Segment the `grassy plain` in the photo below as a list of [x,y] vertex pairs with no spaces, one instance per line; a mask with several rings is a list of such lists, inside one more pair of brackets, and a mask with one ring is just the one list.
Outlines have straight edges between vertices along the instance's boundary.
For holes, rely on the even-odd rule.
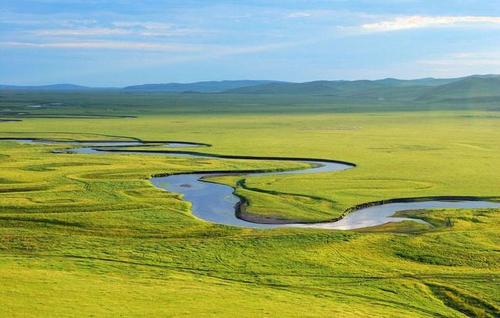
[[[291,229],[257,230],[235,228],[206,223],[190,215],[189,206],[176,195],[152,187],[146,179],[155,173],[220,169],[279,168],[301,165],[270,162],[173,158],[159,156],[51,154],[51,150],[65,146],[31,145],[2,141],[0,145],[0,252],[0,313],[5,316],[225,316],[239,316],[446,317],[496,317],[499,312],[499,211],[494,209],[413,211],[407,213],[426,218],[435,228],[419,228],[407,223],[354,232]],[[497,111],[465,110],[391,111],[387,109],[350,113],[314,109],[283,115],[280,108],[265,113],[229,111],[183,113],[164,111],[158,106],[150,114],[131,119],[116,118],[80,119],[29,118],[19,122],[0,123],[0,137],[30,137],[92,139],[115,139],[119,136],[153,140],[178,140],[204,142],[214,145],[202,151],[224,154],[326,158],[355,162],[357,167],[347,171],[306,176],[253,177],[246,180],[247,189],[237,189],[250,199],[252,213],[308,220],[323,220],[335,217],[354,204],[391,198],[442,195],[498,196],[500,169],[500,116]],[[13,109],[26,107],[26,101],[14,106],[4,99],[3,106]],[[233,185],[239,177],[223,177],[219,180]],[[125,115],[131,106],[120,108],[116,102],[117,115]],[[66,114],[82,113],[69,105]],[[89,107],[87,113],[97,112],[98,106]]]

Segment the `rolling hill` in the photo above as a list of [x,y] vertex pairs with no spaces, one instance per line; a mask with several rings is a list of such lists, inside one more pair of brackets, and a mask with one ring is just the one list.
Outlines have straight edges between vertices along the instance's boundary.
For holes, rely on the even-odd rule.
[[496,75],[490,75],[486,76],[470,76],[454,82],[432,88],[420,96],[419,96],[418,100],[426,101],[445,100],[469,100],[490,98],[500,98],[500,76]]
[[110,90],[120,92],[194,93],[214,94],[254,95],[322,96],[335,99],[366,102],[376,100],[383,101],[452,102],[481,102],[496,103],[500,102],[500,75],[474,75],[468,77],[444,79],[426,78],[411,80],[403,80],[392,78],[388,78],[377,80],[359,80],[349,81],[343,80],[329,81],[325,80],[297,83],[266,80],[239,80],[211,81],[188,83],[146,84],[117,88],[96,88],[71,84],[58,84],[38,86],[26,86],[0,85],[0,90],[59,91],[68,91]]
[[454,82],[461,80],[461,78],[443,78],[445,79],[438,78],[434,78],[428,77],[430,78],[425,78],[409,80],[404,80],[393,78],[387,78],[379,80],[376,80],[376,82],[390,86],[399,87],[424,86],[433,87],[442,85]]
[[375,81],[363,80],[358,81],[317,81],[301,83],[272,83],[249,87],[240,88],[226,91],[225,93],[242,94],[269,94],[292,95],[315,95],[332,96],[342,98],[379,99],[415,99],[427,90],[428,86],[405,86],[398,83],[402,80],[396,80],[398,84],[393,85],[386,80]]
[[367,100],[365,99],[390,100],[425,101],[496,101],[500,100],[500,75],[475,75],[467,77],[450,79],[440,79],[428,78],[413,80],[402,80],[390,78],[371,81],[367,80],[351,81],[317,81],[301,83],[290,83],[284,82],[264,84],[228,90],[224,93],[239,94],[280,95],[312,95],[329,96],[344,99]]
[[214,93],[223,92],[228,90],[241,88],[250,86],[254,86],[272,83],[275,81],[263,80],[226,80],[224,81],[208,81],[189,83],[174,83],[152,84],[146,84],[130,86],[125,87],[124,90],[137,91],[148,91],[167,92],[178,93],[187,92],[210,93]]

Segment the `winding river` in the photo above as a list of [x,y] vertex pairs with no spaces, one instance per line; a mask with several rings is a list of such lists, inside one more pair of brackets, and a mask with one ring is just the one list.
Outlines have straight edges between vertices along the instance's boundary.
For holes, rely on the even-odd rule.
[[225,175],[262,176],[276,175],[321,173],[346,170],[356,166],[353,164],[339,161],[301,158],[288,158],[229,156],[216,155],[184,150],[161,150],[147,151],[126,149],[127,147],[148,146],[164,146],[170,148],[201,147],[208,144],[181,142],[105,141],[77,142],[73,141],[56,141],[36,139],[16,139],[16,141],[25,143],[66,144],[76,144],[80,146],[63,152],[86,154],[108,154],[112,153],[178,156],[196,158],[254,160],[272,160],[301,162],[309,164],[310,168],[275,172],[264,172],[254,171],[240,172],[236,171],[224,172],[218,171],[174,174],[150,178],[151,183],[158,188],[184,195],[183,199],[190,202],[192,206],[192,214],[204,220],[215,223],[233,226],[256,228],[296,227],[347,230],[375,226],[390,222],[411,221],[427,224],[424,220],[392,216],[399,211],[410,210],[444,208],[500,208],[500,202],[487,201],[472,197],[445,197],[396,199],[383,202],[375,202],[356,208],[339,220],[328,222],[301,224],[297,223],[275,224],[265,224],[246,221],[238,216],[244,199],[235,195],[233,187],[204,180],[209,177]]

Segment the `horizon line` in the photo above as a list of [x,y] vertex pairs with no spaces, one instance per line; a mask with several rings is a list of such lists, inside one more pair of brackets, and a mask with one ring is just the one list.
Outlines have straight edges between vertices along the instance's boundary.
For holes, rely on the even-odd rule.
[[63,85],[74,86],[78,86],[82,88],[97,89],[121,89],[134,86],[149,85],[167,85],[174,84],[185,85],[201,83],[218,82],[256,81],[280,82],[283,83],[294,83],[298,84],[303,83],[320,82],[324,81],[333,82],[379,81],[388,80],[412,81],[430,79],[440,80],[453,79],[457,79],[477,76],[481,77],[496,76],[500,76],[500,74],[488,73],[490,74],[472,74],[454,77],[436,77],[430,76],[426,77],[410,78],[386,77],[374,79],[368,79],[364,78],[358,79],[319,79],[304,81],[292,81],[268,79],[238,79],[206,80],[183,82],[156,82],[132,84],[117,86],[108,85],[104,86],[99,85],[97,86],[80,84],[73,82],[60,82],[44,84],[4,84],[0,83],[0,89],[10,88],[8,87],[17,88],[24,88],[22,87],[32,88]]

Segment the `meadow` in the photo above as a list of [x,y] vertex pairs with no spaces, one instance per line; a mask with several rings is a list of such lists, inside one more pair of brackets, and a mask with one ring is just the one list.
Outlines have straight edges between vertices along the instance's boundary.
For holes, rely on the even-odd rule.
[[[0,272],[0,309],[3,316],[182,316],[387,317],[495,317],[499,315],[499,209],[411,211],[403,212],[406,216],[424,218],[433,228],[406,222],[353,231],[298,229],[253,230],[207,223],[190,215],[190,206],[178,195],[155,189],[147,179],[154,174],[207,170],[281,169],[299,167],[300,163],[175,158],[158,155],[90,154],[52,154],[67,145],[22,144],[6,140],[0,141]],[[337,217],[356,204],[393,198],[435,196],[475,196],[498,200],[500,168],[500,114],[489,105],[477,106],[432,105],[422,108],[418,104],[384,103],[349,103],[322,98],[237,97],[157,94],[145,99],[141,95],[26,93],[5,93],[0,100],[1,118],[15,118],[23,121],[0,123],[0,138],[41,138],[83,140],[109,140],[124,139],[193,141],[212,144],[202,152],[232,155],[306,157],[341,160],[356,163],[356,169],[322,174],[248,177],[241,187],[242,176],[214,178],[218,181],[237,186],[237,192],[250,200],[249,212],[259,215],[273,213],[292,220],[321,221]],[[29,106],[59,102],[63,105],[33,108]]]

